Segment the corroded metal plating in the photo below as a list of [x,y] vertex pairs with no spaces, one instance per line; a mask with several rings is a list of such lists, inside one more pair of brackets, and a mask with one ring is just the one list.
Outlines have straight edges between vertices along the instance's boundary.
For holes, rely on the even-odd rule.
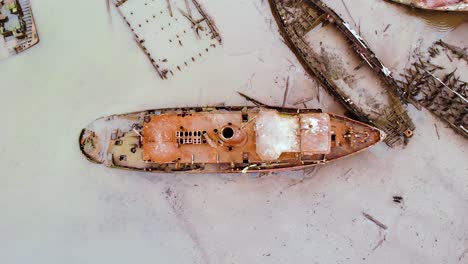
[[466,0],[391,0],[391,1],[407,5],[418,8],[423,9],[442,11],[468,11],[468,1]]
[[275,171],[306,168],[348,156],[366,149],[382,140],[386,136],[383,132],[371,126],[338,115],[322,113],[320,110],[265,107],[229,107],[203,108],[179,108],[152,110],[97,119],[81,132],[79,142],[82,152],[89,160],[112,167],[135,170],[161,172],[196,172],[213,173]]

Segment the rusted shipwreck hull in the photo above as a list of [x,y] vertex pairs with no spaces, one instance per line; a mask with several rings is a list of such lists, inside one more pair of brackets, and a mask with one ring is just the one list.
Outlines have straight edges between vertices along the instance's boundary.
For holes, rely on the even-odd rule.
[[422,9],[441,11],[468,11],[468,0],[391,0],[391,1],[399,3]]
[[381,141],[385,136],[384,132],[371,126],[338,115],[323,113],[319,110],[263,107],[217,107],[208,108],[161,109],[113,116],[98,119],[82,130],[79,141],[81,151],[91,161],[111,167],[138,171],[209,173],[262,172],[301,169],[325,163],[357,153]]
[[[308,73],[317,79],[326,90],[341,102],[344,107],[359,121],[374,125],[387,133],[386,144],[393,146],[405,141],[412,136],[415,127],[405,110],[402,98],[408,98],[392,76],[391,72],[376,56],[362,38],[348,23],[344,21],[331,9],[322,2],[317,0],[269,0],[270,6],[285,42],[289,46]],[[375,98],[368,88],[361,85],[354,85],[363,90],[359,98],[351,96],[358,89],[347,84],[347,77],[339,80],[331,72],[336,65],[324,62],[323,54],[319,52],[324,50],[322,43],[327,41],[333,44],[338,39],[330,34],[320,39],[309,37],[309,33],[331,27],[335,32],[325,32],[324,34],[332,33],[339,36],[345,48],[349,50],[349,54],[334,56],[339,58],[354,57],[352,63],[348,62],[338,63],[345,65],[355,64],[349,71],[354,73],[358,69],[368,71],[360,74],[378,79],[367,82],[369,86],[375,86],[375,83],[382,83],[382,90],[374,93],[384,94],[387,106],[380,109],[372,109],[366,106],[373,103],[364,103],[359,104],[361,95],[368,96],[367,101],[371,101]],[[316,49],[312,48],[314,43],[320,46]],[[362,67],[363,63],[369,67]]]
[[0,59],[12,56],[25,50],[35,45],[39,42],[39,39],[29,0],[4,0],[0,2]]

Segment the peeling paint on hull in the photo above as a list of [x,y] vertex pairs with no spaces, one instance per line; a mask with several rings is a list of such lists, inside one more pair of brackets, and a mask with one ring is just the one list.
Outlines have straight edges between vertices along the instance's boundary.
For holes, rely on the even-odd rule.
[[468,11],[468,1],[464,0],[408,0],[391,0],[394,2],[411,6],[417,8],[429,10],[442,11]]
[[107,117],[98,119],[82,130],[79,141],[80,149],[88,160],[114,168],[154,172],[227,173],[265,172],[303,169],[345,157],[364,150],[383,140],[386,134],[374,127],[338,115],[323,113],[319,110],[263,107],[198,107],[194,108],[177,108],[153,110]]

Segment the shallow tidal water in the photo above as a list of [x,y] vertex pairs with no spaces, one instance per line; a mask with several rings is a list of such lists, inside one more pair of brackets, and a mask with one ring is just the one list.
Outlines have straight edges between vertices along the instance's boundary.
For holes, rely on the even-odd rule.
[[[166,175],[115,170],[90,163],[82,157],[78,145],[80,129],[97,117],[161,107],[248,104],[235,91],[241,91],[261,101],[274,105],[281,105],[286,81],[289,76],[290,88],[286,102],[289,107],[305,97],[318,98],[306,103],[308,107],[339,113],[343,109],[305,73],[300,64],[282,41],[266,1],[248,1],[206,0],[200,1],[218,25],[224,44],[209,52],[202,59],[168,80],[161,80],[133,40],[131,32],[112,6],[110,19],[104,1],[79,1],[35,0],[32,5],[41,41],[36,47],[0,62],[0,116],[3,120],[0,132],[0,262],[5,263],[371,263],[461,263],[468,260],[468,231],[465,219],[468,215],[467,141],[424,110],[418,111],[410,106],[408,111],[418,127],[408,146],[392,149],[382,143],[366,152],[312,170],[264,175]],[[326,2],[354,26],[353,19],[368,44],[396,76],[407,66],[410,52],[417,48],[424,50],[439,38],[461,47],[468,47],[468,23],[452,24],[441,30],[402,6],[376,0],[346,0],[351,18],[340,0]],[[389,227],[384,231],[363,216],[364,211]],[[401,202],[394,202],[394,196],[402,196]]]

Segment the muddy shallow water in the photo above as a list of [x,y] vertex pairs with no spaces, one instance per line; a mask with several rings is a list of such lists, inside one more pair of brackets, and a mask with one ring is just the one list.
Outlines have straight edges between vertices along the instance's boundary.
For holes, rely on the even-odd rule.
[[464,23],[468,23],[468,16],[467,12],[448,12],[432,11],[407,8],[406,12],[411,16],[421,19],[429,26],[433,28],[434,30],[444,32],[448,32],[452,31]]
[[[128,263],[132,262],[191,263],[454,263],[466,261],[468,232],[464,219],[468,217],[467,142],[425,111],[409,110],[417,126],[413,140],[405,148],[390,149],[383,144],[363,153],[310,171],[263,175],[164,175],[113,170],[90,163],[83,158],[78,147],[78,138],[81,128],[94,119],[105,115],[165,107],[220,104],[235,105],[248,104],[235,91],[241,91],[269,104],[282,105],[286,80],[289,76],[290,89],[286,102],[287,107],[306,97],[314,97],[307,104],[308,108],[319,107],[336,113],[343,109],[308,77],[280,37],[266,1],[247,1],[207,0],[201,1],[215,20],[223,38],[223,44],[171,79],[162,81],[133,40],[130,31],[112,7],[112,19],[107,18],[105,1],[76,1],[38,0],[33,2],[33,9],[41,39],[39,46],[0,62],[0,115],[3,121],[0,132],[0,210],[0,259],[6,263]],[[458,46],[467,47],[468,24],[464,23],[451,30],[440,31],[420,17],[409,15],[406,7],[373,0],[346,0],[346,4],[363,37],[385,64],[397,75],[408,63],[409,52],[417,48],[424,50],[439,38]],[[347,20],[351,20],[341,1],[327,0],[327,4],[333,7]],[[364,211],[389,227],[384,231],[363,216]],[[401,202],[394,202],[393,196],[402,196]]]

